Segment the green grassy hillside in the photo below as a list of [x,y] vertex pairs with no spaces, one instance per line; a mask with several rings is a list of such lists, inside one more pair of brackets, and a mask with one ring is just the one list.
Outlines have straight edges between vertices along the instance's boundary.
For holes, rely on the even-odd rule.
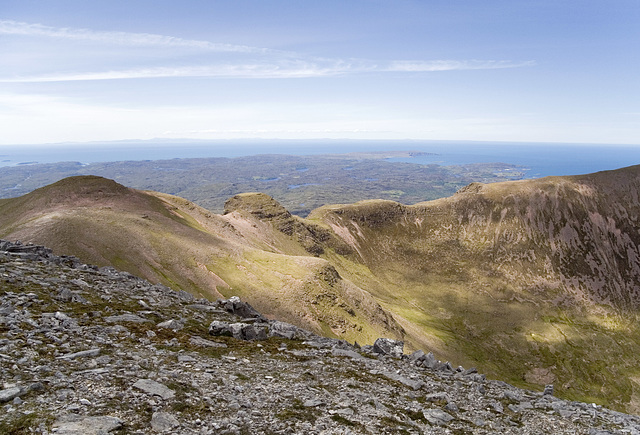
[[104,266],[110,265],[172,288],[186,290],[197,296],[212,299],[237,295],[248,300],[263,313],[327,335],[369,341],[383,335],[397,337],[402,335],[401,327],[368,294],[352,284],[343,280],[326,260],[307,256],[308,252],[292,238],[277,230],[269,223],[262,223],[249,213],[237,212],[223,216],[215,215],[183,199],[169,195],[128,189],[110,180],[98,177],[84,176],[69,178],[37,190],[22,197],[0,201],[0,238],[48,245],[59,255],[74,255],[88,263]]
[[640,302],[640,200],[640,166],[590,175],[488,184],[471,184],[452,197],[408,206],[384,199],[318,208],[306,220],[293,215],[267,195],[252,192],[228,199],[224,215],[216,215],[181,198],[157,193],[136,191],[98,177],[80,177],[68,179],[19,198],[0,201],[0,237],[46,244],[60,254],[72,254],[97,265],[114,265],[151,280],[210,298],[238,294],[266,314],[327,334],[370,344],[378,336],[404,338],[410,347],[433,350],[439,358],[467,366],[475,366],[492,377],[534,389],[553,382],[558,395],[607,405],[628,412],[640,412],[640,394],[638,309]]
[[640,332],[637,325],[640,284],[639,219],[640,167],[578,177],[554,177],[537,180],[470,186],[452,197],[408,207],[386,201],[368,201],[352,205],[326,207],[316,210],[309,218],[328,227],[353,247],[356,253],[350,256],[326,255],[344,277],[371,292],[409,332],[411,343],[426,345],[455,362],[479,366],[493,376],[530,388],[554,382],[559,395],[611,405],[638,412],[637,356],[640,349]]

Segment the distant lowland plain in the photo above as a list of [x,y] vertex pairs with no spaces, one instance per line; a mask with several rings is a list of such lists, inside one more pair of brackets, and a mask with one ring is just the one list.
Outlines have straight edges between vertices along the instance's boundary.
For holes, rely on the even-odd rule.
[[215,212],[222,212],[225,199],[242,192],[259,191],[271,195],[293,213],[304,216],[312,210],[325,204],[354,202],[366,199],[386,199],[409,204],[448,196],[472,182],[494,182],[552,176],[576,175],[615,169],[640,163],[640,148],[628,145],[429,141],[343,140],[235,140],[221,141],[173,140],[101,142],[23,146],[0,146],[0,198],[16,197],[69,176],[96,175],[112,179],[131,187],[157,191],[181,196]]

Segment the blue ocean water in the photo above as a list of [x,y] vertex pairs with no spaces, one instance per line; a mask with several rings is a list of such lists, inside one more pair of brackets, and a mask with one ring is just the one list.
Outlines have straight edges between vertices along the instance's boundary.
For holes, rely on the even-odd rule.
[[624,145],[564,144],[536,143],[495,144],[481,143],[456,143],[454,144],[435,144],[424,148],[437,155],[420,156],[407,159],[390,159],[394,161],[403,161],[422,164],[461,165],[473,163],[504,163],[522,166],[527,169],[525,178],[536,178],[553,175],[577,175],[615,169],[640,164],[640,146]]
[[612,145],[532,143],[504,143],[437,141],[398,141],[314,140],[243,140],[209,142],[184,140],[186,141],[149,141],[111,142],[65,145],[31,146],[0,146],[0,167],[36,163],[52,163],[66,161],[86,163],[116,161],[131,161],[185,158],[220,157],[234,157],[259,154],[281,154],[304,155],[374,151],[412,150],[433,154],[422,156],[389,160],[423,164],[456,165],[498,162],[522,166],[527,169],[526,178],[535,178],[550,175],[575,175],[613,169],[640,164],[640,145]]

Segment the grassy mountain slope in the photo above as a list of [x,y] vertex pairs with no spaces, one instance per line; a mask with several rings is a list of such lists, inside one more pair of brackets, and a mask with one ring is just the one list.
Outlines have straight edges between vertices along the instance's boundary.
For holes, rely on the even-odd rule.
[[[266,315],[284,319],[326,335],[370,340],[382,335],[400,337],[401,329],[368,294],[352,284],[343,280],[326,260],[302,255],[307,252],[269,225],[262,225],[253,238],[248,233],[256,228],[239,213],[223,216],[215,215],[183,199],[167,195],[130,189],[104,178],[89,176],[69,178],[40,189],[19,198],[0,201],[0,232],[3,237],[49,245],[60,255],[74,255],[91,264],[116,266],[141,277],[212,299],[222,296],[239,295],[247,299]],[[278,246],[290,248],[294,255],[285,254]]]
[[517,384],[532,386],[554,383],[560,394],[588,401],[611,403],[638,412],[637,356],[640,349],[638,322],[639,261],[640,167],[576,177],[558,177],[485,185],[473,184],[452,197],[406,207],[389,201],[368,201],[352,205],[324,207],[315,211],[309,218],[329,227],[357,252],[349,257],[329,254],[341,275],[371,292],[411,332],[426,334],[428,344],[442,355],[469,365],[478,365],[491,374]]
[[96,176],[67,179],[19,198],[0,201],[0,237],[40,243],[95,264],[113,264],[138,275],[209,297],[240,295],[263,312],[321,332],[363,342],[382,335],[405,338],[410,346],[431,349],[441,358],[467,366],[477,366],[491,376],[533,389],[552,382],[560,396],[596,402],[632,412],[640,412],[640,370],[636,367],[640,346],[638,323],[640,256],[639,211],[640,166],[596,174],[469,186],[452,197],[409,206],[381,200],[322,207],[305,219],[293,216],[269,196],[256,193],[238,195],[227,201],[224,215],[216,215],[174,196],[128,189]]

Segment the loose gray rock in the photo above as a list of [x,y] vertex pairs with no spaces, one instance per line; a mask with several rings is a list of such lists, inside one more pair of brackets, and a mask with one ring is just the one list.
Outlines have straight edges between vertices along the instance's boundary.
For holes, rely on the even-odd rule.
[[178,320],[172,319],[157,324],[157,327],[162,328],[170,329],[176,331],[180,330],[184,328],[184,323]]
[[24,393],[24,390],[19,387],[11,387],[13,388],[3,389],[5,390],[0,390],[0,403],[2,403],[10,401]]
[[132,386],[143,391],[151,395],[159,396],[165,400],[171,399],[175,396],[175,392],[164,385],[150,379],[140,379]]
[[414,362],[418,361],[419,360],[423,360],[426,356],[423,350],[418,350],[414,352],[409,356],[409,361]]
[[64,355],[57,358],[61,359],[72,360],[72,359],[88,357],[94,357],[100,355],[100,351],[99,347],[94,349],[86,350]]
[[306,339],[311,338],[311,334],[307,331],[285,322],[277,321],[271,321],[269,324],[269,337],[275,336],[285,338],[292,340],[297,339],[302,340]]
[[268,338],[267,331],[267,326],[244,323],[240,322],[230,323],[219,321],[213,321],[209,327],[209,334],[216,336],[231,336],[237,339],[244,340],[265,340]]
[[109,416],[86,417],[74,415],[65,415],[52,424],[56,435],[103,435],[113,431],[119,429],[123,426],[124,422],[118,418]]
[[391,339],[387,338],[378,338],[374,343],[373,347],[373,351],[380,354],[387,355],[391,356],[395,358],[400,358],[403,356],[403,352],[404,342]]
[[154,412],[152,416],[151,423],[151,428],[156,432],[163,432],[170,431],[176,428],[180,425],[179,421],[171,414],[166,412]]
[[551,384],[549,384],[545,386],[543,393],[543,395],[548,395],[553,396],[554,392],[554,386]]
[[431,369],[435,368],[439,361],[437,360],[432,352],[428,352],[422,360],[422,367],[426,368]]
[[262,318],[262,315],[257,311],[249,304],[241,301],[239,297],[234,296],[225,301],[221,301],[221,303],[228,313],[232,313],[240,317],[245,318]]
[[139,323],[150,322],[150,320],[141,317],[134,314],[126,313],[125,314],[106,317],[105,321],[109,323],[119,323],[126,322]]
[[202,347],[213,347],[226,348],[227,346],[226,344],[205,339],[198,336],[192,336],[189,341],[192,345]]
[[437,408],[435,409],[430,409],[423,411],[424,418],[432,425],[437,425],[439,426],[448,424],[454,417],[442,410]]
[[352,350],[348,350],[337,348],[333,348],[332,351],[332,355],[337,356],[341,356],[348,357],[356,359],[365,359],[365,357],[361,355],[361,354],[357,352]]
[[220,321],[215,319],[210,325],[208,330],[210,335],[219,336],[228,336],[232,337],[233,333],[228,322]]
[[267,331],[267,326],[251,325],[247,325],[242,328],[241,333],[241,338],[244,340],[265,340],[268,338]]
[[396,373],[386,372],[381,373],[389,379],[399,382],[415,390],[422,388],[425,384],[424,382],[411,379],[400,375]]

